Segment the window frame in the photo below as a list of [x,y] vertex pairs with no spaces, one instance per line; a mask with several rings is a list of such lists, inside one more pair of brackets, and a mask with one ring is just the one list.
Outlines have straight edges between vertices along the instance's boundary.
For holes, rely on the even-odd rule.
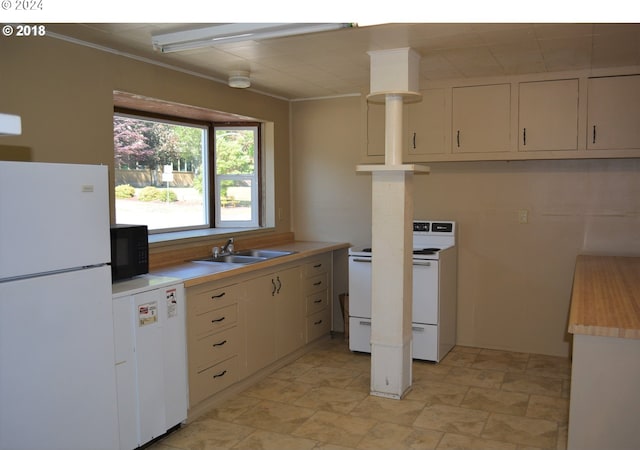
[[[203,178],[208,193],[205,207],[208,214],[208,224],[171,228],[149,230],[149,234],[157,234],[195,230],[219,230],[243,228],[248,230],[262,227],[264,222],[263,213],[263,205],[264,201],[262,185],[264,181],[263,159],[262,155],[263,151],[262,135],[263,123],[254,120],[240,121],[213,121],[198,119],[113,105],[113,116],[118,115],[179,125],[195,126],[207,128],[207,147],[203,167],[207,168],[207,172]],[[255,179],[257,183],[257,196],[251,207],[256,211],[257,217],[249,223],[241,222],[223,222],[220,226],[216,212],[217,206],[220,202],[220,197],[217,193],[215,163],[215,127],[231,127],[246,128],[250,127],[256,129],[255,151]],[[117,222],[117,209],[115,213]],[[252,219],[254,215],[252,210]]]
[[214,221],[212,228],[220,229],[229,228],[257,228],[262,226],[262,180],[261,147],[262,128],[260,122],[245,122],[241,123],[233,122],[227,122],[223,123],[213,123],[212,129],[209,135],[211,143],[211,153],[209,156],[210,172],[211,176],[209,181],[214,188],[218,190],[219,184],[219,180],[236,180],[247,178],[247,174],[227,175],[218,175],[216,165],[216,129],[248,129],[255,130],[254,141],[254,173],[252,177],[252,187],[252,200],[251,219],[249,222],[243,221],[226,221],[222,222],[221,214],[218,214],[221,207],[221,195],[216,195],[213,199],[212,218]]

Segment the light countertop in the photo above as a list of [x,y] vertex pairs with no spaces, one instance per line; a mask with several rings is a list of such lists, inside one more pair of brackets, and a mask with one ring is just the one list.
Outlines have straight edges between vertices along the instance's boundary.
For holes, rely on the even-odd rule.
[[279,250],[296,252],[289,255],[277,257],[260,262],[244,265],[228,263],[217,263],[187,262],[154,270],[150,273],[155,276],[169,277],[183,280],[185,287],[195,286],[200,284],[275,266],[331,251],[348,248],[351,244],[343,243],[300,241],[266,247],[270,250]]
[[578,334],[636,339],[640,339],[640,257],[604,256],[581,255],[577,258],[573,284],[568,331],[573,334]]

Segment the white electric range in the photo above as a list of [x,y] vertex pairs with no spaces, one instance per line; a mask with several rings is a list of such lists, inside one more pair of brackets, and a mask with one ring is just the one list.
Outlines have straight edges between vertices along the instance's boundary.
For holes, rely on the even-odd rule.
[[[412,324],[413,338],[412,355],[414,359],[433,361],[438,362],[452,349],[456,342],[457,266],[456,223],[452,221],[438,221],[416,220],[413,224],[413,285]],[[352,247],[349,251],[349,341],[350,351],[371,352],[371,269],[372,253],[376,249]]]

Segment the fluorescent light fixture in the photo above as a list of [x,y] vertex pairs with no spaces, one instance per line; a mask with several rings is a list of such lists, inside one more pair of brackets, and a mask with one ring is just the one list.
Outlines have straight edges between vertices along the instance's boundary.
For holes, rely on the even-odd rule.
[[208,27],[162,34],[152,36],[153,47],[163,53],[167,53],[200,48],[236,42],[266,39],[336,30],[354,26],[350,23],[231,23],[214,25]]
[[0,113],[0,135],[21,135],[21,117],[16,115]]

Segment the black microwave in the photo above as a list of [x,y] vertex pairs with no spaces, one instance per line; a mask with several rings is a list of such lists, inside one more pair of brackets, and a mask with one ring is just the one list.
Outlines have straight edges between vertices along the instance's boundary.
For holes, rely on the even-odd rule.
[[146,225],[127,225],[117,224],[111,226],[111,263],[112,281],[122,280],[149,272],[148,229]]

